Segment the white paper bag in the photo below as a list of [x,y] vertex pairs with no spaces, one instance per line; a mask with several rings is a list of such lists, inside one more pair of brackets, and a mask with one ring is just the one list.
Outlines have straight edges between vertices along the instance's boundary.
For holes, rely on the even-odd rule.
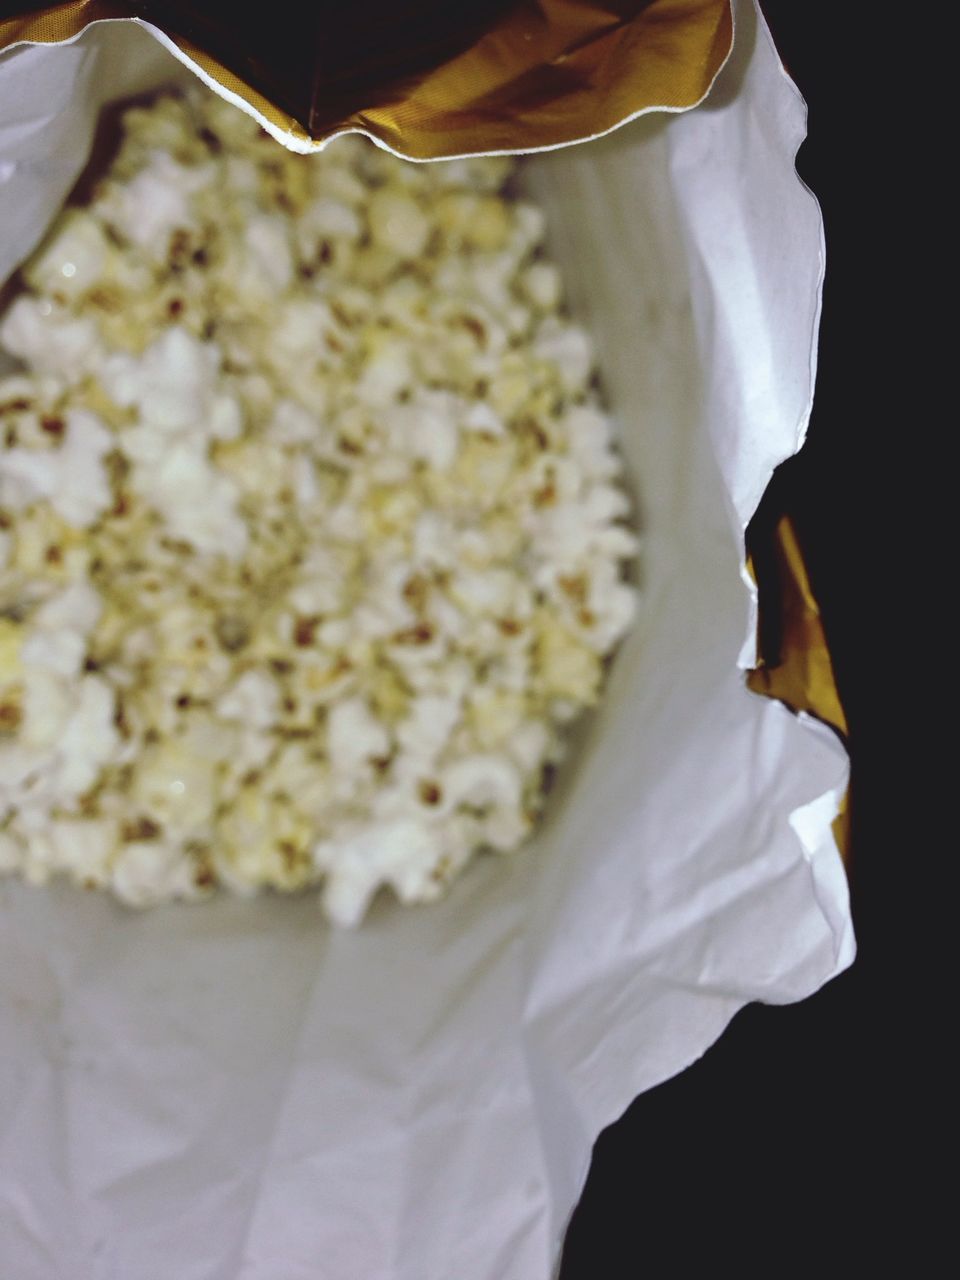
[[[482,858],[441,904],[414,910],[380,902],[359,932],[331,931],[312,898],[233,900],[135,913],[102,896],[0,883],[0,1274],[13,1280],[548,1280],[598,1132],[642,1092],[700,1056],[745,1001],[802,999],[851,961],[853,948],[844,877],[829,827],[846,780],[846,757],[830,732],[746,691],[739,663],[749,658],[754,611],[742,568],[742,533],[776,463],[800,447],[811,403],[823,254],[820,213],[792,168],[805,113],[750,2],[738,4],[734,54],[704,105],[682,116],[648,115],[603,140],[526,159],[523,182],[548,208],[551,239],[578,314],[596,335],[608,398],[617,415],[644,531],[642,616],[617,657],[601,709],[583,730],[536,842],[511,858]],[[0,189],[3,275],[31,250],[82,166],[101,101],[187,74],[137,23],[101,24],[67,46],[16,49],[0,58]]]

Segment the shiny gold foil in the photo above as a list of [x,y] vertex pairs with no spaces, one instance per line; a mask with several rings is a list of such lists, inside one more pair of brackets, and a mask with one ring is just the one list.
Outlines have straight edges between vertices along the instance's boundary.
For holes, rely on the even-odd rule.
[[[845,737],[848,731],[846,716],[840,700],[819,606],[812,589],[797,534],[789,515],[783,515],[773,533],[774,579],[767,582],[750,566],[758,582],[761,617],[761,649],[757,668],[748,673],[747,684],[755,692],[779,699],[795,710],[808,712],[832,727]],[[778,610],[776,652],[763,653],[763,612],[772,608]],[[845,861],[849,854],[849,815],[846,797],[834,825],[834,833]]]
[[[422,48],[384,63],[385,82],[375,83],[375,66],[352,78],[340,65],[326,77],[321,62],[306,66],[303,43],[295,30],[264,52],[240,56],[227,23],[218,28],[208,17],[189,23],[190,8],[202,15],[203,5],[76,0],[0,22],[0,49],[21,41],[48,43],[71,39],[92,20],[139,16],[162,28],[203,70],[255,108],[275,128],[303,148],[347,129],[361,129],[409,158],[426,159],[485,151],[516,151],[548,147],[595,136],[650,108],[681,110],[702,100],[732,46],[730,0],[520,0],[492,5],[489,18],[478,25],[478,6],[471,10],[468,45],[451,53],[451,31],[439,47],[439,62],[424,68]],[[345,51],[362,49],[357,32],[352,30]],[[330,53],[321,40],[317,45],[329,62]],[[271,9],[264,8],[263,24],[271,22]]]
[[131,16],[127,7],[121,3],[116,4],[102,3],[98,0],[69,0],[69,2],[35,10],[0,20],[0,50],[19,42],[55,43],[74,38],[88,23],[104,18]]

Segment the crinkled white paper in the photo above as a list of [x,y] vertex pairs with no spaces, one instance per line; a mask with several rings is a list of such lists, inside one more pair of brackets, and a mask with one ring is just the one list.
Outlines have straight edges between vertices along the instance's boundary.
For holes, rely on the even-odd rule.
[[[608,395],[618,415],[645,532],[643,617],[619,653],[605,699],[560,780],[539,840],[513,859],[483,859],[442,904],[415,910],[381,902],[358,933],[331,932],[312,899],[229,901],[136,914],[106,898],[66,889],[0,884],[0,1274],[31,1280],[549,1280],[597,1136],[636,1096],[696,1060],[746,1001],[802,999],[852,960],[853,946],[843,874],[830,832],[847,760],[830,732],[746,691],[738,664],[753,610],[742,576],[742,531],[776,463],[799,447],[809,415],[823,253],[819,211],[792,168],[805,114],[750,3],[740,3],[734,56],[704,106],[681,116],[646,116],[601,141],[529,158],[525,181],[549,209],[553,246],[565,269],[577,312],[597,334]],[[101,25],[66,47],[18,49],[0,58],[0,190],[3,273],[28,253],[82,166],[100,101],[187,73],[136,23]]]

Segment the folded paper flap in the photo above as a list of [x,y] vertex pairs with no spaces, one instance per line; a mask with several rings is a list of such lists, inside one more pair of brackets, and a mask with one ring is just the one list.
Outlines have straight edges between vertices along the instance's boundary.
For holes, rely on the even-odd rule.
[[363,7],[329,3],[309,12],[287,0],[266,10],[237,8],[235,4],[190,4],[172,0],[78,0],[48,9],[17,4],[21,16],[0,21],[0,49],[21,41],[51,43],[75,38],[89,23],[131,16],[143,22],[201,74],[251,111],[277,138],[303,151],[345,130],[360,130],[408,158],[427,159],[481,152],[532,150],[596,136],[648,109],[683,110],[703,99],[729,52],[733,35],[729,0],[622,0],[616,6],[591,0],[477,0],[453,6],[433,0],[369,0]]

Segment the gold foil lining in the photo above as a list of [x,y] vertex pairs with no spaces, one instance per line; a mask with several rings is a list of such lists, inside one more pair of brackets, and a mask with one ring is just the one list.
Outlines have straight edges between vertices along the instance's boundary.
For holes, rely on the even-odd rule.
[[[485,30],[465,48],[432,67],[402,74],[391,65],[389,81],[373,88],[366,82],[362,97],[349,78],[337,94],[319,81],[323,71],[311,69],[315,82],[299,86],[310,105],[300,118],[277,106],[260,82],[258,89],[233,65],[214,33],[201,44],[163,27],[182,51],[206,73],[241,98],[301,148],[349,129],[361,129],[409,158],[426,159],[485,151],[521,151],[554,146],[595,136],[648,109],[682,110],[702,100],[732,46],[732,20],[729,0],[519,0],[505,11],[498,5]],[[133,6],[107,0],[76,0],[0,23],[0,49],[21,41],[48,43],[71,39],[93,20],[131,16]],[[283,78],[284,67],[261,61],[265,80],[284,85],[298,101],[297,87]],[[162,27],[147,6],[136,6]]]
[[[761,650],[757,668],[747,673],[747,684],[753,691],[782,701],[795,710],[808,712],[832,727],[846,739],[848,731],[847,719],[840,699],[819,606],[814,594],[795,528],[789,516],[783,515],[773,531],[773,580],[765,582],[752,561],[748,563],[759,585]],[[833,826],[834,834],[845,861],[849,862],[849,804],[846,796]],[[780,611],[773,621],[778,625],[768,629],[764,625],[764,611],[770,609],[771,604]],[[762,652],[765,630],[776,636],[774,652]]]
[[95,0],[69,0],[69,2],[0,21],[0,50],[19,42],[56,43],[71,39],[93,20],[130,15],[122,4],[112,5]]

